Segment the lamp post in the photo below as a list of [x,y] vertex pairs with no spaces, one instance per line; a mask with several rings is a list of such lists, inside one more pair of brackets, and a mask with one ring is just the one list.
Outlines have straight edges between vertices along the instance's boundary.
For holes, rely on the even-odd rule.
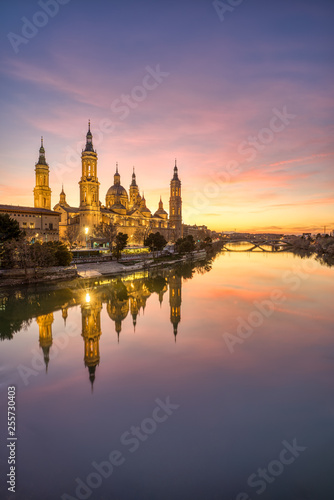
[[88,239],[87,241],[89,229],[88,227],[85,227],[86,244],[86,248],[88,248]]

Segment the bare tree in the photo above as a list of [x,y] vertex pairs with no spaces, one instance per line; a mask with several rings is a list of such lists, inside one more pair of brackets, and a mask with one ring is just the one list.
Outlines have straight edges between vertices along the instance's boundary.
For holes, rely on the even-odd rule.
[[107,243],[108,241],[110,253],[112,254],[113,246],[116,239],[117,233],[117,228],[111,221],[109,224],[105,224],[101,223],[100,225],[95,228],[94,235],[96,237],[105,239]]
[[137,227],[134,232],[133,237],[134,242],[138,244],[142,244],[143,242],[145,230],[143,228],[139,227]]
[[70,243],[70,247],[72,247],[74,243],[78,240],[80,232],[79,224],[72,224],[67,226],[63,239],[63,241]]

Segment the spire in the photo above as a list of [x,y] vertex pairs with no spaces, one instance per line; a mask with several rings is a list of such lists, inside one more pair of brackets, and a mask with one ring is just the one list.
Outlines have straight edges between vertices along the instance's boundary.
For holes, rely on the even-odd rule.
[[142,208],[146,208],[146,200],[144,194],[144,192],[143,192],[140,203],[140,207]]
[[43,143],[43,136],[41,136],[41,145],[39,149],[39,155],[38,164],[40,164],[47,165],[45,157],[45,151]]
[[161,196],[160,197],[159,206],[159,210],[162,210],[163,208],[163,204]]
[[90,151],[94,152],[92,140],[92,134],[90,128],[90,119],[88,122],[88,131],[86,135],[86,144],[85,151]]
[[46,346],[42,346],[43,356],[44,357],[45,369],[46,373],[48,373],[48,369],[50,358],[50,353],[49,355],[51,345],[44,345]]
[[62,185],[62,190],[60,194],[60,198],[59,203],[62,204],[66,204],[66,193],[65,195],[63,184]]
[[91,391],[93,394],[93,389],[95,378],[95,376],[96,366],[90,366],[88,367],[89,373],[89,378],[91,385]]
[[116,162],[116,171],[114,175],[114,185],[120,185],[120,175],[118,169],[118,162]]
[[177,159],[175,159],[174,173],[173,180],[179,180],[178,175]]
[[173,327],[173,331],[175,339],[175,344],[176,342],[176,341],[178,330],[178,326],[177,324],[175,325],[174,323]]
[[135,167],[133,167],[132,181],[131,185],[133,186],[137,186],[136,181]]

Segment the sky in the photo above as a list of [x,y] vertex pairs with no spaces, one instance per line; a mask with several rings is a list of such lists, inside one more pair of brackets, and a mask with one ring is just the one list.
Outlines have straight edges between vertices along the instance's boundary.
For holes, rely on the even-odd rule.
[[330,0],[293,0],[284,2],[272,0],[170,0],[166,2],[155,0],[94,0],[3,0],[0,24],[1,36],[1,155],[0,204],[33,205],[34,169],[42,135],[50,170],[50,186],[52,190],[52,206],[57,204],[63,183],[69,205],[79,206],[80,157],[90,118],[94,146],[98,154],[98,176],[100,183],[100,199],[103,205],[118,162],[122,185],[128,190],[134,165],[138,184],[152,212],[157,209],[160,195],[168,211],[169,187],[176,158],[182,186],[184,224],[204,225],[214,230],[293,233],[329,231],[334,229],[333,65],[334,34],[333,30],[334,2]]

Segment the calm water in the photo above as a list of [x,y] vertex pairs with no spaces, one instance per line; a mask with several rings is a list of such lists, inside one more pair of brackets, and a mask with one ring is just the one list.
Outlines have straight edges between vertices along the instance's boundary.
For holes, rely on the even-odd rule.
[[[8,471],[6,443],[7,433],[5,412],[1,412],[1,498],[49,500],[59,499],[134,500],[245,500],[257,498],[275,500],[333,500],[334,432],[334,403],[333,268],[326,267],[312,259],[301,259],[288,253],[224,252],[209,265],[192,270],[188,267],[168,271],[162,276],[133,275],[119,281],[107,279],[83,282],[69,287],[28,291],[22,290],[2,295],[0,303],[1,341],[1,406],[6,411],[7,385],[16,385],[18,437],[16,451],[17,491],[15,495],[7,492],[4,477]],[[230,247],[239,251],[246,247]]]

